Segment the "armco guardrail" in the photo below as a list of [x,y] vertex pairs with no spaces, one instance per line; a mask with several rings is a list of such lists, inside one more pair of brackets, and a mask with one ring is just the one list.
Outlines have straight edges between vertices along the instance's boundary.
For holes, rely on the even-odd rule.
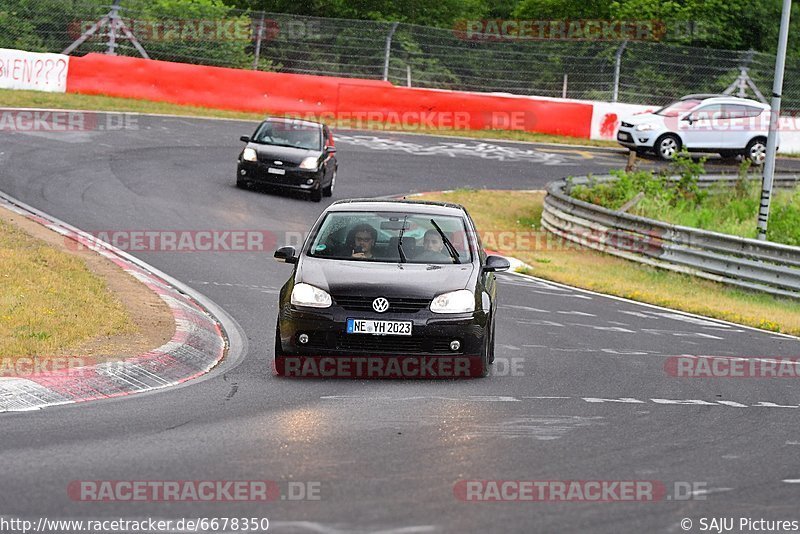
[[[565,179],[548,184],[541,224],[549,231],[572,242],[630,260],[729,284],[782,296],[800,299],[800,247],[762,241],[665,223],[609,209],[570,197],[565,190],[568,184]],[[778,186],[791,186],[800,182],[800,176],[783,175],[775,178]],[[701,185],[734,181],[736,176],[709,176],[701,179]],[[589,183],[589,176],[569,179],[572,186]],[[614,180],[614,176],[593,176],[591,180],[603,181]]]

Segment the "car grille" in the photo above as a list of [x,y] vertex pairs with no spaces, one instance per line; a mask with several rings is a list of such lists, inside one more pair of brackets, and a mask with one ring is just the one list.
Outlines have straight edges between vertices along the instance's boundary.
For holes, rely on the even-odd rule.
[[374,353],[402,354],[427,353],[440,353],[457,354],[462,351],[452,352],[449,347],[450,339],[434,339],[417,337],[341,334],[336,341],[336,349],[343,351]]
[[620,123],[622,127],[630,128],[634,126],[633,125],[632,123],[625,122],[623,121]]
[[[431,299],[395,298],[386,298],[389,302],[388,313],[415,313],[427,307]],[[354,311],[373,311],[372,303],[376,297],[367,297],[351,296],[345,297],[333,297],[338,305],[347,310]]]

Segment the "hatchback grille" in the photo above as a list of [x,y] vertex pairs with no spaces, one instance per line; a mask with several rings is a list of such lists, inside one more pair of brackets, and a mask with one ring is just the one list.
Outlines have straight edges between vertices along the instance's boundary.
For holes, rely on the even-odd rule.
[[424,351],[422,338],[407,337],[398,339],[400,336],[381,336],[344,334],[337,341],[337,350],[364,352],[387,353],[420,353]]
[[[430,301],[429,299],[395,298],[386,298],[389,302],[388,313],[415,313],[427,307]],[[376,297],[369,297],[349,296],[347,297],[334,297],[337,304],[346,310],[355,311],[373,311],[372,303]]]

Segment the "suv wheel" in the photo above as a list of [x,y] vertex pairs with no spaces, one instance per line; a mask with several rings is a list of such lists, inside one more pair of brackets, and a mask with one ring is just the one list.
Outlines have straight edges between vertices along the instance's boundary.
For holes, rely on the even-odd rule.
[[758,137],[749,142],[745,150],[745,155],[754,165],[762,165],[766,157],[766,140],[762,137]]
[[656,154],[660,159],[668,161],[674,159],[675,155],[680,151],[681,147],[680,139],[675,134],[664,134],[655,141],[654,147]]

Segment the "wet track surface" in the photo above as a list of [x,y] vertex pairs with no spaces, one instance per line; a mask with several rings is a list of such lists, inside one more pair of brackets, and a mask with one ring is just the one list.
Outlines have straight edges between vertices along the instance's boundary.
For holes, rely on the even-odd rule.
[[[719,516],[796,519],[799,485],[783,482],[800,478],[800,395],[793,379],[683,379],[670,376],[663,367],[672,355],[798,356],[800,341],[609,298],[514,275],[500,275],[496,365],[492,377],[480,380],[438,381],[286,380],[272,376],[271,365],[277,293],[291,269],[273,261],[271,252],[135,252],[137,256],[202,292],[235,318],[248,342],[243,358],[183,387],[129,398],[47,409],[40,412],[0,414],[1,512],[6,517],[92,518],[269,517],[274,532],[680,532],[680,519]],[[0,133],[0,190],[87,231],[134,230],[266,230],[277,235],[278,244],[307,230],[324,206],[296,197],[234,188],[235,159],[241,146],[237,136],[251,133],[255,125],[241,122],[139,117],[137,130],[71,133]],[[462,187],[541,189],[549,180],[622,166],[626,156],[614,152],[341,130],[337,142],[340,171],[334,198],[369,197]],[[270,480],[320,483],[320,501],[253,503],[74,502],[66,492],[72,480]],[[463,502],[453,493],[457,481],[478,479],[597,480],[656,480],[672,492],[675,482],[700,483],[706,499],[599,503]],[[797,167],[784,159],[778,167]]]

